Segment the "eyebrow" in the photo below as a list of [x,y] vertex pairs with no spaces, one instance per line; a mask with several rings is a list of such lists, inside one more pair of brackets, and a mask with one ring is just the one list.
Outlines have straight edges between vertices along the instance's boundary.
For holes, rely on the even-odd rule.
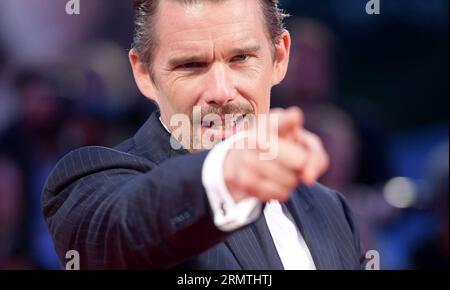
[[231,54],[234,55],[238,55],[245,54],[254,53],[258,52],[261,48],[262,47],[258,44],[252,44],[250,45],[249,45],[237,48],[231,50]]
[[[206,57],[199,54],[194,54],[192,55],[188,55],[176,56],[170,59],[169,59],[168,63],[170,67],[176,67],[180,65],[190,63],[205,62]],[[240,47],[235,48],[230,50],[229,54],[234,55],[239,55],[259,52],[261,48],[262,47],[258,44],[250,44],[252,45],[247,45]]]

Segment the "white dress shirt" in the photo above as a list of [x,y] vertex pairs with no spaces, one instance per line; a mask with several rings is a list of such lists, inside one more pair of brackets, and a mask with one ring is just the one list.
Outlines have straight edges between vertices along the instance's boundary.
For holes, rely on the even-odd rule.
[[[238,133],[215,146],[206,157],[202,170],[202,180],[214,217],[214,223],[221,231],[232,231],[251,223],[257,219],[262,209],[262,202],[253,197],[246,198],[236,203],[227,188],[224,180],[223,171],[223,166],[226,155],[235,142],[246,136],[245,133]],[[284,269],[289,270],[316,270],[315,265],[310,252],[300,232],[286,206],[274,200],[267,203],[263,213],[265,216],[268,227]],[[170,132],[165,125],[161,122],[168,132]]]

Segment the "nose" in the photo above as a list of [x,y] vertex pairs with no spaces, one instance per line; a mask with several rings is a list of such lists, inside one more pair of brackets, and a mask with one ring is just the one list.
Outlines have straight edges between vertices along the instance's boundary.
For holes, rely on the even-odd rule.
[[214,64],[211,68],[206,79],[206,89],[203,96],[205,102],[209,105],[215,107],[221,107],[234,100],[237,96],[237,92],[234,85],[230,73],[232,72],[227,72],[227,68],[223,65],[219,64]]

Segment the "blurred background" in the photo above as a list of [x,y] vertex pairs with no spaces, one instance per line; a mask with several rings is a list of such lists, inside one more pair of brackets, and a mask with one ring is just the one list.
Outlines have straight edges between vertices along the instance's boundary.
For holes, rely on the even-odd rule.
[[[448,104],[449,96],[448,22],[449,0],[380,0],[380,15],[368,15],[365,10],[367,0],[282,0],[280,5],[292,15],[287,22],[293,41],[290,67],[286,80],[273,91],[272,102],[274,107],[300,106],[305,112],[307,128],[320,135],[331,158],[331,167],[321,182],[344,193],[354,210],[365,249],[379,251],[382,269],[448,269],[449,237],[449,182]],[[52,241],[40,211],[40,194],[46,178],[59,158],[75,148],[88,145],[114,146],[132,135],[155,108],[152,103],[140,95],[133,81],[126,54],[131,45],[133,28],[131,0],[80,0],[80,15],[67,15],[65,11],[66,0],[0,0],[0,269],[61,269],[54,251]]]

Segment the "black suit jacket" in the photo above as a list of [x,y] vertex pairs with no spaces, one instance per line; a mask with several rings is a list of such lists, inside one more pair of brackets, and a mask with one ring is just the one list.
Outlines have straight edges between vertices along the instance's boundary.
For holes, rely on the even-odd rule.
[[[201,172],[204,160],[208,152],[189,154],[184,150],[174,151],[170,145],[170,136],[158,119],[158,114],[154,113],[135,136],[113,149],[102,147],[88,147],[79,149],[68,154],[57,164],[48,179],[42,194],[42,209],[52,235],[58,256],[63,264],[67,262],[65,255],[68,250],[77,250],[80,254],[81,269],[109,268],[184,269],[284,269],[263,215],[254,223],[230,233],[222,232],[215,227],[206,194],[201,182]],[[316,183],[313,187],[298,186],[287,205],[311,252],[317,269],[359,269],[363,263],[359,239],[348,207],[341,195]]]

